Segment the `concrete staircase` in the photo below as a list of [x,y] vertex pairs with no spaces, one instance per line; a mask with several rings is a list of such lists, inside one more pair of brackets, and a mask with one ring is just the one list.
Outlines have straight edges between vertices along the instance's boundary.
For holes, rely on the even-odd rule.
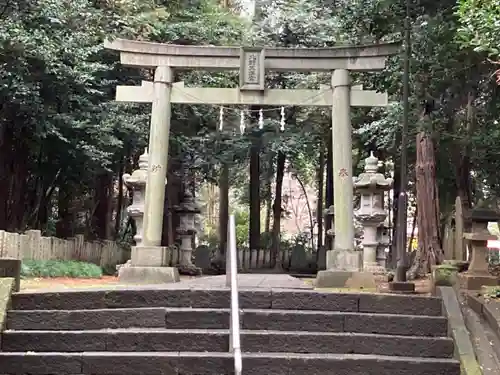
[[[143,290],[139,289],[48,293],[20,293],[13,295],[12,308],[8,313],[7,330],[3,331],[0,374],[37,374],[192,375],[220,375],[233,373],[233,361],[228,352],[229,290],[218,290],[158,288]],[[447,337],[447,321],[441,314],[441,299],[415,296],[325,293],[291,290],[248,290],[240,292],[242,326],[243,374],[276,375],[324,374],[347,375],[460,375],[460,365],[452,357],[454,349],[453,341]]]

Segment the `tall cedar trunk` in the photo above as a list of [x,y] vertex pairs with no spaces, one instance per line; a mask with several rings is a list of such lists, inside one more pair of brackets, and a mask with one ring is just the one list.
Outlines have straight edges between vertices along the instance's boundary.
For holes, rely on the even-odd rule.
[[[387,264],[391,265],[392,268],[396,268],[397,264],[397,253],[396,242],[398,227],[398,204],[400,189],[401,172],[399,159],[395,161],[397,162],[394,165],[394,177],[392,201],[392,207],[391,207],[393,211],[392,216],[392,239],[387,259]],[[403,229],[406,230],[406,228]]]
[[[329,136],[327,144],[326,176],[325,199],[325,207],[328,208],[334,204],[333,166],[332,136],[332,132],[330,128],[329,132]],[[333,249],[333,237],[326,235],[325,238],[325,249],[329,250]],[[332,227],[332,221],[329,217],[329,219],[325,221],[324,230],[326,234]],[[321,213],[323,218],[324,218],[323,212]]]
[[6,230],[8,225],[8,205],[10,193],[9,190],[9,182],[10,178],[9,173],[9,166],[11,162],[12,154],[11,150],[13,141],[13,136],[11,128],[3,124],[0,124],[0,230]]
[[323,245],[323,204],[324,182],[324,172],[325,168],[324,151],[324,145],[320,142],[320,150],[319,159],[318,163],[319,165],[317,173],[317,180],[318,192],[316,210],[316,219],[318,227],[317,240],[317,256],[318,256]]
[[264,231],[267,234],[269,234],[271,230],[272,202],[272,186],[274,175],[274,170],[273,166],[274,166],[275,153],[271,152],[269,156],[268,173],[266,180],[265,187],[265,195],[266,199]]
[[173,207],[179,205],[181,201],[183,189],[182,184],[182,163],[176,159],[169,158],[168,163],[167,183],[165,193],[164,212],[163,219],[162,242],[162,246],[170,246],[176,243],[176,238],[175,231],[179,224],[179,218]]
[[114,230],[114,238],[117,239],[119,235],[121,229],[122,219],[122,215],[124,203],[123,175],[125,172],[125,163],[126,157],[120,160],[118,171],[118,189],[116,205],[116,212]]
[[58,215],[58,219],[56,225],[56,236],[59,238],[67,238],[73,236],[73,230],[72,226],[74,222],[73,217],[71,213],[71,188],[67,184],[63,184],[59,186],[57,199]]
[[416,163],[416,185],[417,201],[418,249],[414,262],[409,272],[409,278],[412,279],[430,272],[432,265],[440,264],[443,259],[443,252],[440,244],[439,223],[439,202],[438,189],[436,179],[436,168],[434,148],[434,144],[431,137],[424,131],[417,133],[416,142],[416,148],[417,152]]
[[224,163],[221,169],[221,173],[219,181],[219,234],[220,244],[219,253],[221,256],[224,255],[227,247],[227,236],[229,213],[229,169],[228,164]]
[[249,195],[250,203],[249,244],[251,250],[260,250],[260,224],[261,220],[260,215],[261,212],[260,197],[260,140],[257,136],[253,136],[250,152],[250,178]]
[[273,221],[271,250],[272,264],[274,268],[281,269],[282,264],[278,260],[278,258],[280,247],[281,216],[282,212],[282,191],[285,168],[286,157],[285,153],[279,151],[277,157],[276,178],[275,193],[273,207]]
[[104,172],[97,176],[95,184],[94,196],[95,208],[92,221],[93,227],[92,231],[98,239],[108,239],[109,232],[110,218],[109,214],[110,210],[109,206],[110,202],[109,196],[110,196],[112,189],[112,174]]
[[272,183],[270,178],[266,182],[266,214],[264,222],[264,233],[269,233],[271,229],[271,219],[273,208]]
[[[454,164],[456,167],[456,181],[457,195],[460,196],[464,208],[469,210],[472,206],[472,188],[471,173],[470,150],[470,143],[469,141],[470,137],[465,137],[466,143],[465,145],[460,145],[455,148],[454,159]],[[471,90],[468,94],[466,113],[467,134],[471,135],[475,127],[475,116],[474,105],[473,105],[476,93]]]
[[266,184],[266,190],[267,190],[266,194],[267,198],[266,200],[265,217],[264,231],[265,233],[269,233],[271,229],[270,230],[271,226],[272,206],[272,185],[270,181]]
[[308,194],[304,184],[300,178],[296,175],[295,174],[295,178],[299,184],[300,188],[301,186],[302,193],[306,201],[306,206],[308,210],[309,222],[310,226],[311,244],[311,249],[314,249],[314,227],[313,216]]
[[26,186],[28,175],[28,160],[29,152],[23,141],[20,141],[15,153],[16,157],[14,161],[11,165],[12,169],[11,168],[10,201],[10,208],[9,223],[7,227],[9,231],[23,230],[26,228],[21,228],[23,222],[25,209]]

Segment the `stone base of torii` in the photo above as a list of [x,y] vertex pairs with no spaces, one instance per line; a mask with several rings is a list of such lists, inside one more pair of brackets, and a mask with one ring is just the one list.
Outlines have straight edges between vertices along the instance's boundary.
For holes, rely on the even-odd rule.
[[[150,102],[152,106],[149,146],[149,163],[145,199],[143,246],[132,249],[134,254],[130,268],[137,268],[126,272],[141,278],[142,282],[162,282],[157,269],[165,267],[164,282],[175,281],[171,270],[162,263],[164,249],[161,244],[170,123],[171,103],[230,105],[294,106],[316,106],[331,107],[332,112],[335,230],[335,248],[327,251],[327,270],[319,273],[317,283],[325,287],[343,286],[354,274],[362,276],[362,254],[354,249],[353,188],[351,106],[387,106],[387,94],[370,91],[365,91],[359,86],[352,86],[349,71],[379,71],[384,69],[387,58],[399,52],[399,44],[391,43],[376,45],[309,49],[303,48],[249,48],[202,46],[183,46],[123,40],[106,41],[106,47],[120,52],[121,64],[128,66],[155,69],[154,82],[145,82],[140,86],[118,86],[116,100],[128,102]],[[265,71],[332,72],[331,85],[323,86],[318,90],[288,90],[266,89],[265,84]],[[236,89],[224,88],[198,88],[184,87],[183,83],[174,83],[174,71],[187,69],[210,70],[240,70],[240,87]]]

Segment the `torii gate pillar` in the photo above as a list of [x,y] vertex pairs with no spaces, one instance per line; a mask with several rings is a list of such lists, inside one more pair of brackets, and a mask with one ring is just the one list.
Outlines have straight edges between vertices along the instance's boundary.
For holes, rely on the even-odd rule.
[[338,69],[333,72],[331,80],[333,93],[332,118],[332,147],[334,186],[334,197],[335,235],[334,248],[327,252],[327,269],[339,269],[359,270],[360,264],[358,252],[354,251],[353,199],[352,156],[351,102],[350,104],[351,86],[349,71],[342,69]]

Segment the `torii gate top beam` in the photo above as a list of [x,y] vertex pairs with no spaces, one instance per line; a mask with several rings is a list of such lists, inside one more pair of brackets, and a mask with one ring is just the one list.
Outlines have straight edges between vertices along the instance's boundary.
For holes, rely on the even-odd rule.
[[[265,70],[282,71],[331,71],[337,69],[345,69],[355,71],[375,71],[384,69],[386,60],[390,56],[398,54],[400,49],[400,43],[385,43],[385,44],[350,46],[342,46],[330,48],[287,48],[265,47],[263,57]],[[240,70],[241,64],[242,47],[186,46],[117,39],[111,42],[106,40],[105,47],[114,50],[119,51],[122,65],[149,68],[160,66],[167,66],[179,69],[228,70]],[[263,49],[249,48],[248,50],[259,50]]]

